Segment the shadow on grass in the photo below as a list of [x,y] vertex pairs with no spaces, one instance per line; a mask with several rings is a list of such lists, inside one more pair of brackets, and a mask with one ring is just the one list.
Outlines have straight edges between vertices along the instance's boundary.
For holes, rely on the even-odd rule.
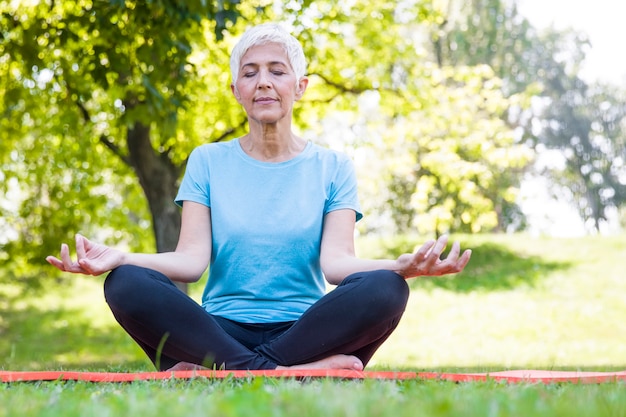
[[[544,260],[540,257],[517,253],[503,246],[488,242],[472,246],[472,257],[469,264],[462,273],[428,279],[414,279],[409,281],[412,289],[428,289],[439,288],[459,292],[508,290],[520,287],[533,287],[550,273],[559,270],[564,270],[570,268],[571,264],[567,262],[557,262]],[[396,258],[409,246],[406,241],[398,241],[392,245],[386,244],[383,256]],[[462,248],[471,246],[460,242]]]
[[[0,304],[0,356],[2,360],[0,370],[63,370],[122,371],[150,371],[154,370],[149,362],[120,327],[115,326],[105,327],[92,325],[82,310],[63,307],[62,305],[47,307],[25,304],[17,297],[10,298],[3,294]],[[102,314],[111,314],[103,310]]]

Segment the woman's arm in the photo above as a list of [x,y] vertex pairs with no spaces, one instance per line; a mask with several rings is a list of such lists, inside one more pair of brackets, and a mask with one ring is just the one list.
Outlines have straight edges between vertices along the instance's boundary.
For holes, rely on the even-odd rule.
[[76,235],[76,248],[77,258],[74,262],[70,256],[68,245],[62,243],[60,259],[49,255],[46,259],[49,263],[63,271],[93,275],[99,275],[109,271],[121,265],[130,264],[154,269],[164,274],[174,281],[187,282],[194,282],[198,280],[206,269],[210,260],[212,240],[210,209],[204,205],[189,201],[185,201],[183,205],[181,227],[178,244],[175,251],[155,254],[128,253],[92,242],[80,235]]
[[447,244],[447,236],[442,236],[436,241],[428,241],[415,252],[404,254],[393,260],[378,260],[357,258],[355,254],[354,241],[355,216],[354,211],[346,209],[333,211],[325,215],[321,247],[321,263],[322,269],[328,282],[335,285],[340,283],[347,276],[356,272],[384,269],[391,270],[406,278],[421,276],[436,276],[461,272],[471,258],[471,250],[465,250],[460,257],[460,245],[456,241],[445,260],[441,260],[440,256]]

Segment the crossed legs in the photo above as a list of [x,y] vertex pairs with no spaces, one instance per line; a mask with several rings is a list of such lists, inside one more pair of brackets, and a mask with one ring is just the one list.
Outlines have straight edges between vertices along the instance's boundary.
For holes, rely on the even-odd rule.
[[167,370],[185,363],[228,369],[280,369],[285,367],[358,368],[366,365],[376,351],[395,329],[405,309],[409,291],[405,280],[397,274],[386,270],[365,272],[351,275],[312,306],[295,322],[259,326],[264,336],[258,342],[242,339],[250,331],[249,326],[212,316],[193,300],[177,288],[167,277],[156,271],[135,266],[123,266],[111,271],[104,284],[105,297],[116,319],[145,352],[159,370]]

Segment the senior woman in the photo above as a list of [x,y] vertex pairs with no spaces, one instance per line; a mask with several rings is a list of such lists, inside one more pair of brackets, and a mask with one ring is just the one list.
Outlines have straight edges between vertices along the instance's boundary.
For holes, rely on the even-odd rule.
[[[105,297],[117,321],[141,347],[159,370],[195,369],[201,366],[228,369],[258,369],[317,368],[362,370],[375,352],[395,329],[405,309],[409,293],[406,279],[419,276],[434,276],[460,272],[471,258],[469,249],[461,255],[458,243],[454,243],[446,260],[439,260],[448,238],[427,242],[416,251],[392,260],[361,259],[354,255],[354,225],[361,217],[353,165],[346,156],[304,140],[292,132],[292,108],[308,87],[305,57],[298,41],[278,25],[268,24],[250,28],[234,48],[231,56],[232,94],[248,115],[249,133],[230,142],[201,145],[192,152],[175,202],[182,207],[182,223],[177,247],[174,252],[153,254],[126,253],[76,236],[77,260],[71,260],[68,245],[62,244],[60,258],[50,256],[46,260],[63,271],[95,275],[110,271],[104,283]],[[201,306],[176,288],[172,281],[195,282],[211,264]],[[326,293],[325,281],[337,287]]]

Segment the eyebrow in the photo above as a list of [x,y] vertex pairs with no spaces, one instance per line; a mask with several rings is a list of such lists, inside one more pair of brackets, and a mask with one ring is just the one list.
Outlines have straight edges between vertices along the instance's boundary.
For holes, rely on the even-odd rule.
[[[289,65],[283,61],[271,61],[270,63],[269,61],[269,66],[272,66],[281,65],[285,67],[289,67]],[[241,68],[252,67],[258,67],[262,64],[259,64],[254,62],[250,62],[248,63],[244,63],[241,67]]]

